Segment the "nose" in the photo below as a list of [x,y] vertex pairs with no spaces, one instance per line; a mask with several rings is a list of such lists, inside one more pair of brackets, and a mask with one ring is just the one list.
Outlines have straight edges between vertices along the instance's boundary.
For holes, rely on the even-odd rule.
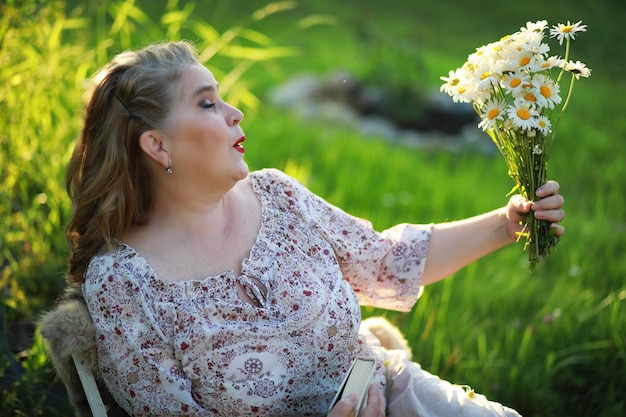
[[229,126],[234,126],[240,123],[244,116],[243,112],[241,111],[237,108],[227,103],[225,103],[227,110],[225,114],[226,121]]

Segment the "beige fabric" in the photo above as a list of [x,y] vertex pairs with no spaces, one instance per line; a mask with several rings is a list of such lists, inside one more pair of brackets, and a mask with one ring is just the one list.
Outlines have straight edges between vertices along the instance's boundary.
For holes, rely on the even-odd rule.
[[408,417],[439,417],[444,416],[467,417],[521,417],[518,412],[497,402],[488,400],[485,396],[477,393],[465,386],[454,385],[422,369],[420,365],[410,360],[399,350],[385,350],[391,382],[388,397],[388,415]]

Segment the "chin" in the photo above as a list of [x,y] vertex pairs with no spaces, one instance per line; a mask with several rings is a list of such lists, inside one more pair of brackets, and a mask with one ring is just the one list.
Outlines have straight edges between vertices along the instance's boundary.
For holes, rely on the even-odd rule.
[[248,165],[244,162],[242,162],[241,166],[238,171],[237,180],[241,180],[245,179],[248,175],[249,174],[249,170]]

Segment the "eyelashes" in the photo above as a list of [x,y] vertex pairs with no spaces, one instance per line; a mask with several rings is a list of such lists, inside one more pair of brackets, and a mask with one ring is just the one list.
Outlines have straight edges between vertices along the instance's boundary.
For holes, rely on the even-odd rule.
[[200,103],[200,107],[204,109],[211,109],[216,107],[216,103],[212,102],[208,100],[204,100]]

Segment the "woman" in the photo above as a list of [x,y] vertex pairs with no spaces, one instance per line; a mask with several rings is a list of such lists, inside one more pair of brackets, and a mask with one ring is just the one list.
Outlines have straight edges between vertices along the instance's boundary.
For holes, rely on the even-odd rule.
[[[354,357],[361,355],[375,356],[378,361],[366,416],[384,415],[382,392],[387,392],[387,407],[391,416],[445,416],[461,411],[469,415],[517,416],[516,412],[479,396],[469,399],[463,390],[425,372],[399,351],[385,350],[371,334],[359,335],[360,304],[406,311],[413,306],[424,285],[440,280],[476,259],[516,240],[522,218],[532,209],[537,217],[552,222],[556,235],[562,235],[563,200],[554,181],[537,189],[539,201],[532,204],[517,196],[501,209],[462,221],[433,225],[398,225],[379,234],[367,222],[353,217],[317,197],[295,180],[274,169],[249,172],[244,157],[243,113],[220,99],[218,83],[211,72],[199,64],[192,48],[186,42],[171,42],[117,55],[97,76],[86,110],[84,125],[67,171],[67,188],[75,209],[67,231],[72,248],[69,266],[70,281],[80,284],[96,329],[99,364],[108,387],[118,403],[131,415],[282,416],[327,415],[329,404]],[[331,411],[331,417],[348,416],[354,402],[347,398]]]

